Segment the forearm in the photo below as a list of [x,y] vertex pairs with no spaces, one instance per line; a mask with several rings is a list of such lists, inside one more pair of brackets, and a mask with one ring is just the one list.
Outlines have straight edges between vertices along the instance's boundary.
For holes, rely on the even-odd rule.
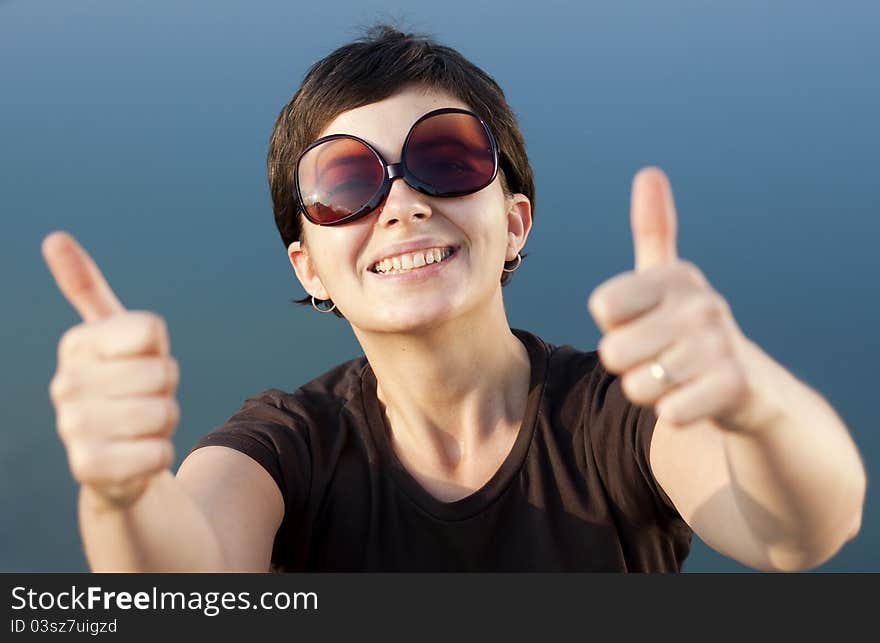
[[86,554],[91,570],[97,572],[110,572],[223,571],[225,567],[219,541],[210,523],[191,498],[183,491],[171,472],[167,470],[152,478],[144,493],[129,507],[121,509],[108,506],[86,487],[81,488],[79,500],[80,527]]
[[860,525],[867,478],[857,448],[843,422],[825,400],[750,342],[755,379],[761,391],[759,402],[750,414],[751,425],[725,432],[725,449],[730,476],[738,506],[756,539],[763,543],[772,562],[782,569],[801,569],[815,566],[825,561],[856,533]]

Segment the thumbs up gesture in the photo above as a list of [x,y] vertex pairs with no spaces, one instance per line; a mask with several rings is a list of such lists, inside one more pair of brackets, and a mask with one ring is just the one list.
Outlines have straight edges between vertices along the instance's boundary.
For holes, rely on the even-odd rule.
[[599,357],[607,370],[621,375],[621,385],[628,398],[636,404],[654,407],[658,417],[681,426],[702,419],[712,419],[723,428],[741,430],[748,428],[749,405],[752,399],[747,341],[735,321],[726,300],[712,288],[703,274],[694,264],[678,258],[676,246],[676,216],[671,189],[664,173],[656,168],[644,168],[634,177],[631,198],[631,223],[635,255],[635,270],[612,277],[595,289],[589,298],[588,309],[604,334],[598,346]]
[[60,290],[84,320],[65,332],[59,341],[57,370],[50,384],[50,397],[55,408],[57,429],[65,446],[71,471],[75,479],[108,507],[124,507],[139,497],[152,477],[168,468],[173,460],[173,448],[169,438],[178,422],[179,409],[174,395],[179,378],[177,363],[170,355],[168,335],[164,319],[152,313],[126,310],[115,296],[93,260],[69,234],[55,231],[44,239],[41,251]]

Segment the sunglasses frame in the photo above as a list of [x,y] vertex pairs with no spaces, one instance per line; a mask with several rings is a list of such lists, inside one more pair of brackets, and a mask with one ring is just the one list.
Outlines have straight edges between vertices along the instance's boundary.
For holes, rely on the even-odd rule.
[[[424,194],[434,197],[448,198],[473,194],[489,186],[496,178],[499,167],[499,149],[491,130],[484,120],[470,110],[448,107],[433,110],[423,115],[412,125],[403,144],[400,162],[389,164],[371,144],[356,136],[348,134],[334,134],[319,138],[303,150],[297,159],[294,169],[294,178],[297,204],[307,219],[316,225],[327,226],[334,226],[348,223],[367,215],[375,210],[387,197],[394,179],[401,178],[412,188]],[[433,186],[412,175],[406,164],[406,153],[411,137],[417,126],[427,119],[445,114],[454,114],[470,115],[481,124],[489,142],[493,157],[493,171],[490,179],[475,189],[455,192],[440,192]],[[309,213],[303,202],[299,181],[299,166],[302,159],[309,151],[326,142],[338,139],[349,139],[357,141],[371,151],[383,168],[383,181],[374,194],[363,206],[340,220],[329,223],[316,221]]]

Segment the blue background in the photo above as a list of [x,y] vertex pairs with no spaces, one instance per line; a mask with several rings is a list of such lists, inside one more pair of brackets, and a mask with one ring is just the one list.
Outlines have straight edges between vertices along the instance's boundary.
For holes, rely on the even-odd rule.
[[[292,389],[341,361],[362,354],[346,322],[289,303],[303,295],[274,227],[264,172],[267,141],[275,117],[312,63],[378,20],[398,19],[407,29],[426,31],[462,52],[499,80],[520,120],[538,182],[536,224],[526,248],[530,258],[504,293],[511,326],[532,330],[551,342],[592,350],[600,336],[584,305],[594,286],[633,265],[627,206],[631,177],[641,165],[659,164],[670,176],[679,213],[679,254],[697,263],[730,303],[742,329],[795,374],[824,394],[846,421],[867,462],[869,490],[862,530],[822,571],[880,571],[880,511],[872,482],[880,471],[880,442],[871,410],[877,398],[879,304],[875,250],[878,224],[880,4],[873,2],[704,2],[692,1],[538,2],[448,0],[417,7],[397,0],[302,3],[274,1],[0,1],[0,208],[6,242],[0,255],[3,313],[0,323],[0,571],[86,571],[76,520],[76,494],[46,389],[56,367],[56,341],[78,318],[57,290],[39,254],[40,241],[51,229],[69,229],[93,255],[128,308],[154,310],[166,317],[182,375],[179,396],[183,415],[174,439],[179,461],[198,437],[233,413],[246,396],[270,387]],[[685,571],[738,571],[746,569],[696,542]]]

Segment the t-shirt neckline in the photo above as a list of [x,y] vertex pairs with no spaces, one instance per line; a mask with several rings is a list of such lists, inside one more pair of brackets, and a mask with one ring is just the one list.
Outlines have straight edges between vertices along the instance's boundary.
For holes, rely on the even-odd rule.
[[365,416],[379,455],[383,471],[390,476],[399,489],[418,507],[435,518],[447,521],[464,520],[480,513],[496,500],[508,487],[523,465],[534,435],[538,411],[544,390],[549,357],[547,347],[541,339],[527,331],[511,328],[512,333],[526,346],[530,360],[530,379],[527,403],[520,429],[512,448],[498,469],[485,485],[468,496],[452,502],[445,502],[432,495],[412,476],[391,448],[383,415],[376,393],[377,384],[374,372],[368,362],[361,373],[361,387]]

